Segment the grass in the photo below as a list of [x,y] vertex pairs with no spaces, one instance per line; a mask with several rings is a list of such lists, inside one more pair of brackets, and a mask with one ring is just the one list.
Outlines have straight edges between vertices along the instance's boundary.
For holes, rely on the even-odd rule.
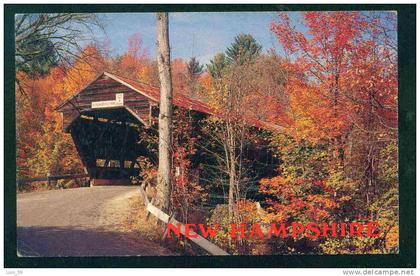
[[175,237],[168,239],[169,238],[162,239],[167,226],[157,222],[158,219],[151,214],[147,218],[148,211],[147,211],[143,201],[139,195],[136,195],[129,198],[130,212],[125,219],[124,228],[128,231],[134,232],[151,241],[155,242],[181,255],[209,255],[203,250],[190,241],[185,241],[185,239],[182,235],[179,239]]
[[127,216],[126,221],[126,227],[131,230],[150,240],[157,242],[161,242],[164,231],[164,227],[160,226],[157,222],[157,218],[151,215],[147,218],[148,211],[147,211],[143,201],[139,195],[129,198],[130,212]]

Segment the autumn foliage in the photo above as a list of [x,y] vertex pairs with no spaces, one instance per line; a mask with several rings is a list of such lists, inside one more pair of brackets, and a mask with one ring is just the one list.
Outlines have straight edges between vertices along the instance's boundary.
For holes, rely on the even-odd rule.
[[[318,253],[331,254],[394,253],[399,251],[398,186],[398,90],[396,13],[390,12],[340,12],[304,12],[293,14],[281,11],[270,26],[281,47],[263,53],[259,44],[249,35],[239,35],[225,53],[219,53],[209,63],[206,71],[194,60],[174,59],[171,65],[174,91],[207,102],[215,113],[197,121],[191,111],[177,109],[174,131],[174,182],[172,202],[179,219],[188,222],[192,212],[208,202],[215,192],[222,190],[225,204],[212,205],[207,222],[221,224],[221,230],[213,241],[234,254],[263,254]],[[98,45],[88,45],[82,51],[79,58],[72,61],[72,66],[56,65],[46,75],[38,76],[17,72],[17,164],[19,177],[79,172],[83,169],[70,137],[62,132],[61,117],[55,110],[60,103],[80,90],[100,72],[108,70],[141,82],[158,85],[156,62],[149,55],[138,33],[129,38],[127,52],[113,57]],[[309,223],[363,221],[378,221],[382,234],[376,239],[362,237],[323,238],[312,240],[304,237],[258,241],[230,240],[227,233],[230,220],[252,223],[291,222]],[[142,172],[139,177],[152,183],[156,173],[156,163],[144,158],[140,160]],[[252,44],[251,51],[246,51],[240,43],[244,40]],[[236,189],[229,200],[227,186],[230,182]]]
[[378,220],[383,230],[381,238],[374,242],[361,239],[328,241],[321,247],[326,253],[370,252],[382,253],[397,250],[398,219],[394,220],[392,216],[398,217],[397,174],[397,88],[396,15],[392,13],[382,14],[354,12],[305,12],[300,15],[306,29],[298,30],[287,13],[280,13],[277,21],[273,22],[271,27],[289,56],[284,65],[288,73],[285,91],[289,99],[288,112],[291,122],[283,134],[277,135],[273,141],[278,147],[282,163],[279,169],[280,175],[270,179],[261,179],[261,192],[275,197],[268,200],[270,217],[283,219],[294,219],[315,221],[322,220],[368,221]]

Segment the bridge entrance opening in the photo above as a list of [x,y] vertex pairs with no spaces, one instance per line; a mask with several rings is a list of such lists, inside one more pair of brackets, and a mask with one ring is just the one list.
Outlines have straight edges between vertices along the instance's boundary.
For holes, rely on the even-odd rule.
[[143,127],[141,123],[128,111],[124,107],[108,109],[107,108],[83,111],[79,117],[73,121],[68,130],[71,134],[80,157],[91,179],[93,185],[120,184],[130,184],[130,179],[139,175],[139,166],[137,162],[137,158],[143,155],[147,155],[147,151],[141,140],[139,128]]
[[153,157],[152,153],[146,149],[148,145],[142,143],[142,137],[152,130],[151,126],[157,122],[152,116],[157,108],[159,89],[105,72],[104,72],[78,93],[59,106],[57,110],[63,114],[63,127],[65,132],[70,133],[81,160],[90,179],[92,185],[130,184],[133,178],[139,175],[140,171],[138,160],[139,156]]

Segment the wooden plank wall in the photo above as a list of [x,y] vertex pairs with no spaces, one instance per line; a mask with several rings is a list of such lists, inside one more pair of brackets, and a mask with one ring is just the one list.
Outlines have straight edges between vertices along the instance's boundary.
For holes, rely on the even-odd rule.
[[66,129],[80,114],[82,112],[86,110],[90,110],[92,102],[99,101],[106,101],[115,100],[116,94],[124,93],[124,106],[128,107],[133,112],[141,119],[146,126],[149,126],[150,122],[151,105],[153,104],[148,98],[141,94],[104,75],[99,79],[94,82],[73,98],[60,109],[63,113],[63,128]]

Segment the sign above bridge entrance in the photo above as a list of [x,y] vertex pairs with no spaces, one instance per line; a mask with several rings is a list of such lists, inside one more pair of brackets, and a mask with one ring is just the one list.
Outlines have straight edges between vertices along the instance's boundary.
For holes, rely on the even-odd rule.
[[120,107],[124,105],[124,94],[122,93],[118,93],[120,94],[116,94],[116,98],[115,100],[107,101],[100,101],[92,102],[91,105],[92,108],[101,108],[116,107]]

